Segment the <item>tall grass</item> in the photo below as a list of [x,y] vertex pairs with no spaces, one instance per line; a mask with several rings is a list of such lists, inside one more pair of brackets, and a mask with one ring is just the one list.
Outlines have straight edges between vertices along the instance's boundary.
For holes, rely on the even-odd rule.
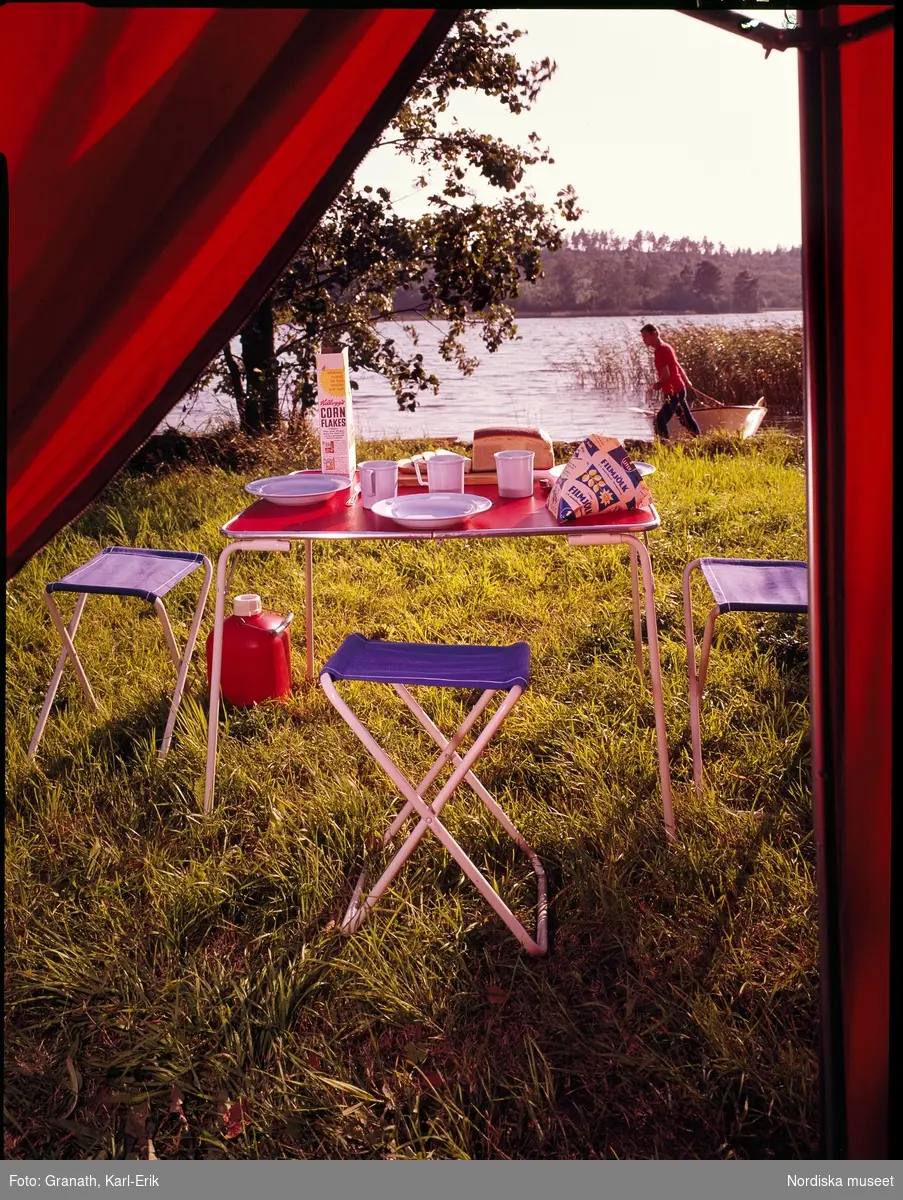
[[[450,1158],[808,1157],[816,1153],[817,948],[808,774],[805,622],[744,613],[722,620],[703,712],[709,787],[699,799],[692,786],[679,577],[686,560],[700,554],[805,557],[804,486],[798,442],[768,433],[751,443],[724,438],[644,448],[664,526],[651,540],[679,840],[669,847],[663,837],[651,695],[634,670],[628,558],[618,548],[570,549],[563,540],[319,545],[315,550],[318,662],[354,630],[396,638],[506,642],[526,637],[534,655],[532,681],[478,772],[538,851],[549,873],[553,939],[547,960],[530,961],[434,840],[424,842],[359,934],[346,941],[336,931],[367,840],[396,810],[391,788],[317,688],[302,681],[303,646],[296,641],[295,690],[286,703],[230,712],[221,746],[216,812],[200,814],[206,735],[203,653],[197,654],[172,751],[162,766],[155,756],[174,676],[155,618],[135,601],[91,599],[77,641],[106,715],[90,714],[68,670],[35,764],[24,753],[59,648],[38,599],[41,587],[115,539],[218,553],[221,524],[243,505],[249,473],[204,463],[119,477],[84,515],[27,564],[7,587],[5,975],[5,1157],[227,1157]],[[462,796],[445,809],[454,835],[529,922],[532,874],[478,804]],[[376,737],[415,775],[432,755],[388,689],[357,689],[355,702]],[[256,590],[278,612],[303,605],[303,573],[294,554],[243,555],[232,591]],[[422,700],[440,726],[453,728],[466,700],[446,692]],[[193,607],[187,582],[168,598],[177,635],[184,637]],[[360,453],[380,457],[398,448],[369,444]]]
[[[788,415],[801,414],[803,392],[802,327],[773,326],[758,328],[739,328],[713,324],[699,325],[685,322],[658,326],[663,339],[672,345],[689,379],[704,393],[724,403],[752,404],[763,394],[770,408]],[[625,335],[618,339],[602,341],[581,358],[573,369],[576,386],[639,392],[645,390],[655,379],[651,350],[646,350],[639,338]]]

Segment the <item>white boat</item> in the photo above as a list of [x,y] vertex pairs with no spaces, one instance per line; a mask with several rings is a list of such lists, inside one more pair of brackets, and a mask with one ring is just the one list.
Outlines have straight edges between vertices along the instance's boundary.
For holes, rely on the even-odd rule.
[[[753,436],[760,428],[768,411],[764,397],[760,397],[756,404],[743,406],[698,407],[691,410],[702,434],[719,430],[740,435],[741,439]],[[687,436],[685,431],[675,415],[669,423],[668,430],[671,437]]]

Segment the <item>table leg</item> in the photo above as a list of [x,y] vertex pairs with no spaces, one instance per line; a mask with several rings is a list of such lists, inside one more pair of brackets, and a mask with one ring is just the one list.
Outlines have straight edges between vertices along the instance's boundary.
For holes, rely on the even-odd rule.
[[244,550],[262,551],[269,550],[287,551],[292,547],[289,541],[256,539],[252,541],[235,542],[227,546],[221,553],[217,563],[215,605],[210,677],[210,691],[208,715],[208,743],[204,803],[204,810],[206,814],[212,810],[217,756],[220,688],[221,679],[223,630],[225,615],[225,597],[231,575],[228,569],[229,558],[235,553]]
[[640,609],[638,573],[638,561],[636,549],[631,544],[630,549],[630,561],[633,607],[634,634],[636,661],[641,680],[644,678],[642,635],[642,625]]
[[306,676],[309,682],[314,679],[314,643],[313,620],[313,539],[305,539],[305,627],[306,649]]
[[647,547],[637,538],[628,535],[630,541],[636,548],[642,568],[650,667],[655,714],[660,778],[665,828],[668,840],[674,840],[676,836],[673,809],[668,748],[667,742],[654,594],[654,584],[650,558]]
[[223,632],[228,559],[242,547],[238,543],[228,546],[221,552],[217,564],[213,637],[208,718],[208,739],[204,807],[205,814],[212,810],[217,755]]
[[673,809],[669,759],[667,742],[654,594],[654,583],[648,547],[635,534],[609,533],[586,533],[569,535],[568,542],[572,545],[628,545],[637,556],[642,569],[650,671],[655,715],[658,757],[665,829],[667,839],[672,842],[676,837]]

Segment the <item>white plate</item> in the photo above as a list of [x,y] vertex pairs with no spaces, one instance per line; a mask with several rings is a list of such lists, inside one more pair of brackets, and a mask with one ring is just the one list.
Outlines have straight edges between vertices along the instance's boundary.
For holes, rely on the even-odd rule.
[[640,476],[644,477],[655,473],[656,469],[654,465],[639,461],[633,460],[636,468]]
[[347,476],[310,472],[271,477],[254,481],[246,485],[246,491],[256,497],[281,506],[308,506],[323,502],[339,492],[350,489],[351,481]]
[[401,526],[413,529],[441,529],[460,524],[471,517],[487,510],[493,505],[488,498],[462,493],[427,493],[401,496],[376,501],[372,510],[376,515],[387,518]]

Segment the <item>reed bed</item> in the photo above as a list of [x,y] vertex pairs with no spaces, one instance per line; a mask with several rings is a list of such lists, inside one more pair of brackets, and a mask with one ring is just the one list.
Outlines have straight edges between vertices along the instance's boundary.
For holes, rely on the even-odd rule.
[[595,346],[580,353],[574,361],[567,364],[556,364],[559,370],[572,370],[577,387],[614,391],[643,392],[655,379],[650,355],[640,338],[622,334],[601,341]]
[[[296,689],[286,703],[230,712],[224,726],[214,815],[200,813],[206,739],[203,640],[169,758],[156,758],[173,676],[154,616],[135,602],[100,597],[88,604],[77,641],[106,715],[88,713],[73,675],[67,671],[35,764],[24,753],[59,648],[39,600],[41,587],[112,541],[219,552],[221,524],[243,505],[250,472],[205,462],[124,475],[7,584],[4,1140],[5,1158],[807,1158],[817,1154],[817,944],[809,772],[805,621],[743,613],[724,621],[710,667],[704,718],[709,787],[697,798],[691,780],[680,582],[683,564],[698,554],[805,557],[804,482],[799,441],[769,432],[746,444],[726,437],[642,448],[664,525],[651,539],[679,841],[664,842],[651,696],[634,669],[628,557],[617,548],[571,549],[562,540],[318,545],[316,550],[318,662],[352,630],[399,639],[531,642],[532,684],[482,761],[481,776],[537,849],[549,873],[553,939],[547,960],[531,961],[437,845],[424,842],[361,932],[347,941],[336,930],[367,839],[394,811],[391,789],[320,692],[302,680],[303,648],[296,644]],[[532,874],[476,802],[448,806],[453,833],[529,922]],[[232,590],[261,592],[267,608],[285,612],[303,605],[303,572],[295,554],[244,555]],[[387,691],[358,697],[374,735],[416,774],[430,756]],[[466,701],[448,693],[423,699],[440,724],[452,729]],[[168,604],[180,639],[192,616],[188,584]],[[398,445],[369,444],[361,456],[396,455]],[[285,465],[313,464],[291,443]]]
[[[678,322],[658,325],[662,338],[673,346],[680,362],[693,384],[706,394],[724,403],[741,405],[754,403],[763,394],[770,409],[788,416],[801,414],[803,393],[803,344],[801,327],[770,326],[744,329],[724,325]],[[642,392],[655,380],[651,351],[647,350],[638,337],[623,335],[620,339],[606,340],[590,350],[572,367],[577,387]]]

